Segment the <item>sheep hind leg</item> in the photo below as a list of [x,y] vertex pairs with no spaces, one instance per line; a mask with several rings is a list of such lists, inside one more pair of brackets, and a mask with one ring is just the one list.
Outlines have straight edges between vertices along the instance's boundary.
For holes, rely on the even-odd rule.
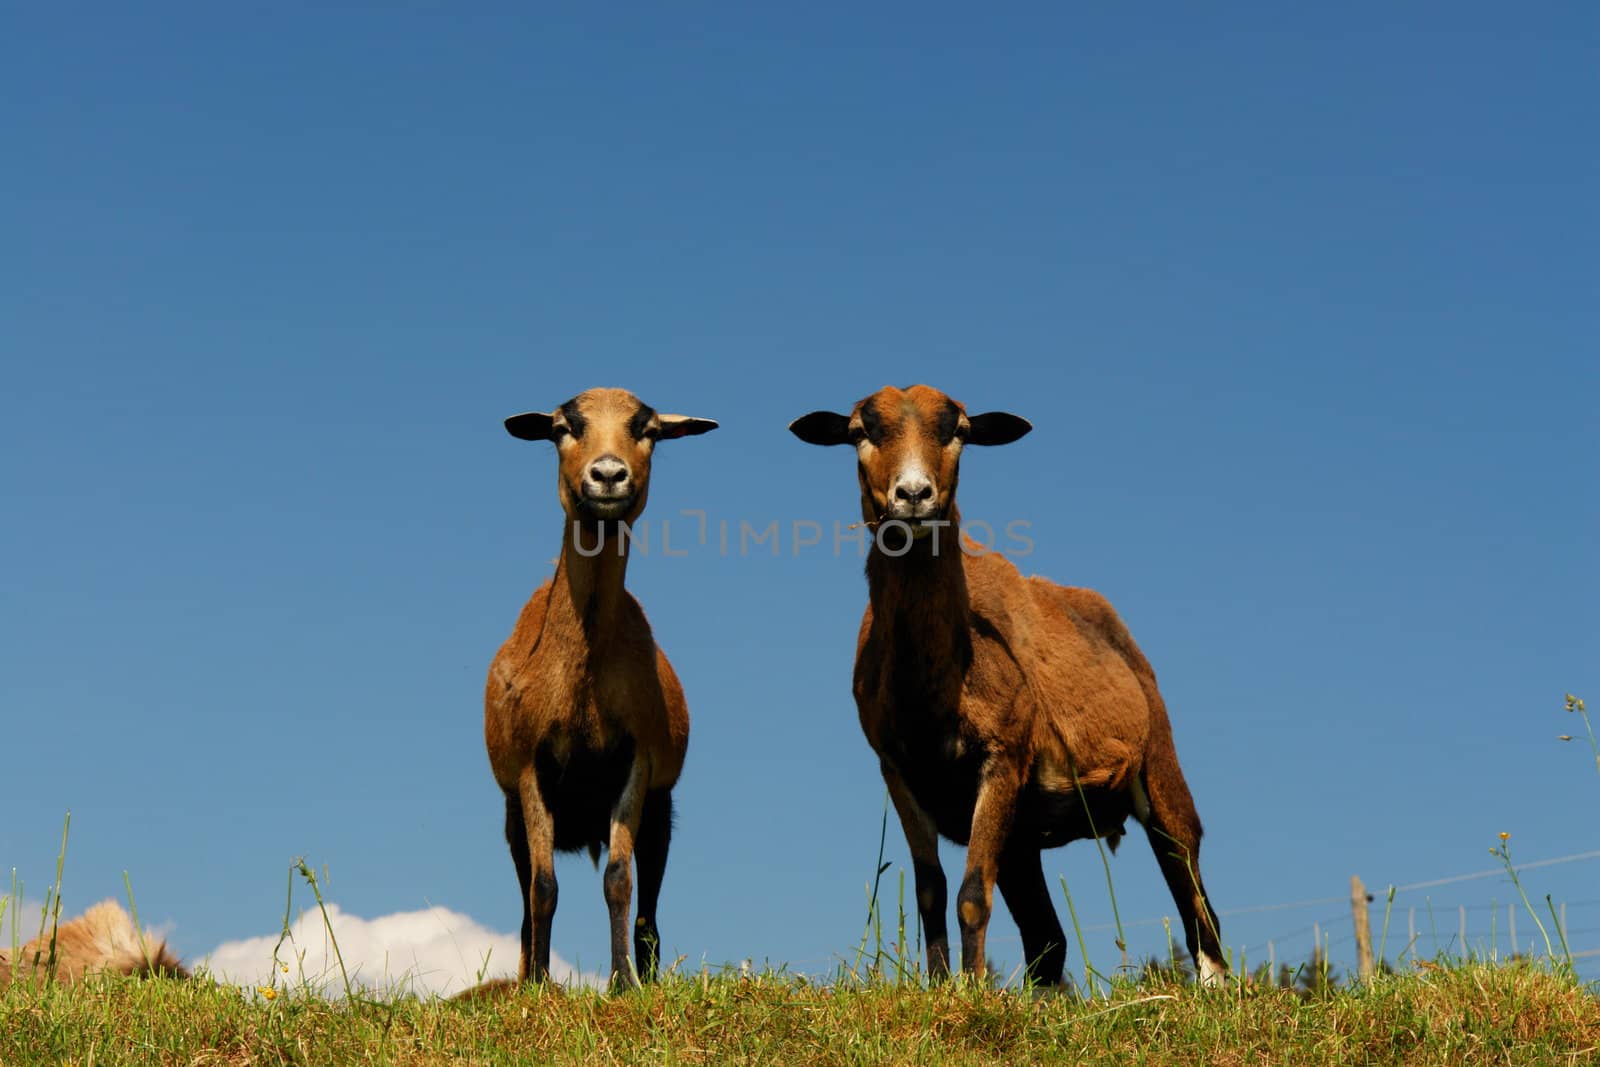
[[[1220,940],[1218,919],[1204,888],[1199,869],[1200,822],[1186,786],[1180,778],[1175,789],[1171,783],[1163,783],[1167,788],[1145,789],[1149,814],[1143,819],[1149,840],[1184,927],[1187,946],[1196,964],[1201,985],[1218,986],[1227,976]],[[1136,805],[1136,813],[1145,806]]]
[[646,796],[635,847],[635,856],[638,884],[638,914],[634,924],[633,938],[635,962],[641,981],[650,982],[657,979],[660,955],[660,936],[657,924],[657,904],[666,866],[671,836],[673,811],[671,794],[668,789],[650,791]]
[[1066,958],[1065,935],[1053,906],[1038,850],[1014,845],[1002,855],[998,871],[997,886],[1008,909],[1021,934],[1027,977],[1037,987],[1062,985]]

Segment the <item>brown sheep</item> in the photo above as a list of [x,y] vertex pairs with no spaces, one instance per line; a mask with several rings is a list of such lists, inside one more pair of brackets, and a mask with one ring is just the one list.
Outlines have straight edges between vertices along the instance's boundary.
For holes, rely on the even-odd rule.
[[[54,932],[54,979],[62,983],[75,983],[95,974],[152,975],[185,978],[190,976],[163,941],[138,932],[128,914],[114,901],[108,899],[89,908],[84,914],[60,924]],[[8,951],[0,949],[0,990],[31,972],[43,977],[50,973],[52,932],[48,931],[19,948],[14,964]]]
[[558,493],[566,518],[555,575],[536,590],[489,669],[486,692],[485,737],[492,772],[506,799],[505,832],[521,887],[523,905],[519,981],[543,981],[549,972],[551,922],[558,898],[552,853],[587,849],[596,862],[602,847],[610,851],[602,883],[610,918],[612,984],[636,984],[628,953],[631,860],[638,860],[639,900],[633,942],[639,976],[651,981],[658,966],[657,902],[668,853],[672,819],[672,793],[685,757],[690,723],[682,688],[637,602],[624,588],[629,544],[620,527],[637,519],[645,507],[655,442],[708,432],[718,425],[710,420],[660,414],[623,389],[592,389],[548,413],[532,412],[508,417],[505,428],[518,439],[554,441],[559,456]]
[[864,521],[877,534],[866,564],[870,598],[859,632],[853,689],[863,730],[875,752],[908,841],[932,976],[947,976],[946,883],[936,850],[939,834],[968,847],[966,869],[957,897],[963,967],[974,976],[985,971],[985,936],[996,884],[1018,926],[1033,979],[1043,985],[1062,982],[1066,942],[1042,870],[1040,850],[1099,834],[1115,844],[1130,813],[1145,827],[1205,983],[1226,975],[1216,921],[1199,876],[1200,821],[1178,762],[1166,710],[1152,669],[1108,601],[1093,591],[1023,577],[1008,559],[956,538],[960,519],[954,500],[963,445],[1002,445],[1029,433],[1030,423],[1002,411],[968,417],[963,406],[927,385],[903,390],[887,387],[856,404],[849,416],[821,410],[796,420],[789,429],[807,444],[855,446]]

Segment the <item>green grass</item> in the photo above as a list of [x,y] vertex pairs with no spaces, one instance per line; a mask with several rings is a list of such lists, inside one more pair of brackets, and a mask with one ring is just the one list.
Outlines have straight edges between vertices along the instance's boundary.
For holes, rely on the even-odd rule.
[[267,998],[200,979],[184,982],[100,978],[75,987],[21,984],[0,995],[0,1063],[260,1064],[528,1062],[579,1063],[906,1063],[1326,1064],[1583,1063],[1600,1057],[1600,1002],[1575,980],[1546,967],[1473,965],[1438,966],[1315,997],[1232,982],[1226,990],[1204,992],[1183,983],[1121,984],[1106,1001],[954,986],[928,990],[891,985],[815,985],[789,975],[676,977],[650,989],[613,996],[590,990],[527,989],[467,1003],[407,998],[335,1002],[302,992]]
[[[0,991],[0,1067],[31,1064],[659,1063],[666,1064],[1210,1064],[1600,1064],[1600,998],[1574,974],[1571,954],[1548,896],[1553,941],[1512,864],[1508,832],[1493,849],[1544,937],[1546,956],[1534,960],[1413,959],[1395,972],[1386,962],[1371,981],[1340,983],[1321,954],[1296,972],[1237,974],[1220,989],[1200,990],[1183,965],[1146,964],[1137,980],[1126,966],[1107,977],[1083,958],[1079,994],[1044,995],[965,980],[924,989],[920,931],[908,932],[903,873],[896,902],[883,899],[885,811],[862,942],[832,981],[821,983],[780,970],[757,975],[672,973],[659,985],[615,995],[591,989],[532,988],[492,982],[476,1000],[448,1001],[395,994],[374,998],[353,985],[339,957],[339,987],[298,982],[247,991],[200,976],[188,981],[99,977],[71,987],[50,981],[48,967]],[[291,863],[284,921],[287,933],[296,875],[306,883],[328,923],[317,876],[302,859]],[[64,825],[61,856],[40,919],[40,934],[57,921],[67,836]],[[20,890],[14,875],[10,894],[0,897],[15,956]],[[1566,709],[1581,716],[1600,765],[1600,751],[1581,700],[1569,696]],[[1388,934],[1392,889],[1384,911],[1378,958]],[[1085,948],[1066,884],[1062,884],[1082,954]]]

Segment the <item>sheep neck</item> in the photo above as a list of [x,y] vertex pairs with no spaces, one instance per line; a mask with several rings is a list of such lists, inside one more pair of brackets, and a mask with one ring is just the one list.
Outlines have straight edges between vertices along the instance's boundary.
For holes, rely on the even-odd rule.
[[935,553],[933,537],[915,541],[909,551],[896,557],[886,553],[874,542],[866,567],[875,628],[890,639],[889,648],[915,647],[934,662],[961,664],[969,659],[968,590],[958,538],[959,518],[952,509],[950,526],[941,530]]
[[584,642],[592,648],[617,635],[626,593],[625,580],[630,545],[627,538],[618,536],[618,523],[568,520],[564,527],[562,547],[551,595],[551,615],[581,632]]

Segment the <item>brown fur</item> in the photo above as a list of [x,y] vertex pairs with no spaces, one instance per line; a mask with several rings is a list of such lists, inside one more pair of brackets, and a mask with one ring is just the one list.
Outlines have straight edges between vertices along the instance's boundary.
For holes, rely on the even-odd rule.
[[[75,983],[96,974],[189,977],[188,973],[162,940],[138,932],[128,914],[112,899],[93,905],[82,915],[60,924],[54,932],[54,980],[63,983]],[[48,931],[19,948],[14,964],[8,951],[0,950],[0,990],[31,972],[43,978],[51,971],[52,932]]]
[[[631,860],[637,859],[639,883],[638,919],[632,935],[639,974],[649,981],[655,972],[658,935],[655,912],[670,837],[672,792],[685,758],[690,723],[682,688],[636,600],[623,587],[628,554],[617,523],[635,521],[645,506],[655,441],[706,432],[716,423],[656,413],[624,390],[598,389],[585,392],[552,413],[531,413],[506,420],[514,436],[556,441],[559,461],[558,492],[566,518],[556,574],[536,590],[490,667],[486,691],[485,736],[491,769],[507,801],[506,832],[524,899],[519,980],[543,980],[549,973],[550,931],[557,893],[552,852],[585,848],[597,859],[602,846],[610,851],[603,882],[611,923],[611,981],[625,985],[635,980],[628,958],[628,913],[632,892]],[[630,491],[611,500],[595,495],[607,485],[592,476],[603,469]]]
[[[1137,812],[1140,788],[1149,799],[1143,821],[1185,926],[1190,951],[1222,962],[1216,919],[1198,877],[1200,822],[1177,759],[1167,713],[1150,666],[1110,604],[1097,593],[1024,576],[1000,554],[967,555],[956,545],[958,461],[964,444],[1004,444],[1028,432],[1027,422],[1003,413],[974,416],[938,390],[919,385],[903,391],[887,387],[857,404],[849,416],[817,411],[790,426],[808,444],[856,444],[863,516],[870,527],[884,529],[867,562],[870,600],[860,627],[853,687],[862,727],[876,754],[911,850],[932,972],[947,974],[946,888],[936,849],[939,834],[968,846],[966,871],[957,897],[964,969],[982,975],[986,929],[996,884],[1017,921],[1035,981],[1062,982],[1066,943],[1042,873],[1039,850],[1093,835],[1119,840],[1126,817]],[[930,531],[916,520],[945,520],[951,526]],[[899,509],[910,525],[890,524]]]

